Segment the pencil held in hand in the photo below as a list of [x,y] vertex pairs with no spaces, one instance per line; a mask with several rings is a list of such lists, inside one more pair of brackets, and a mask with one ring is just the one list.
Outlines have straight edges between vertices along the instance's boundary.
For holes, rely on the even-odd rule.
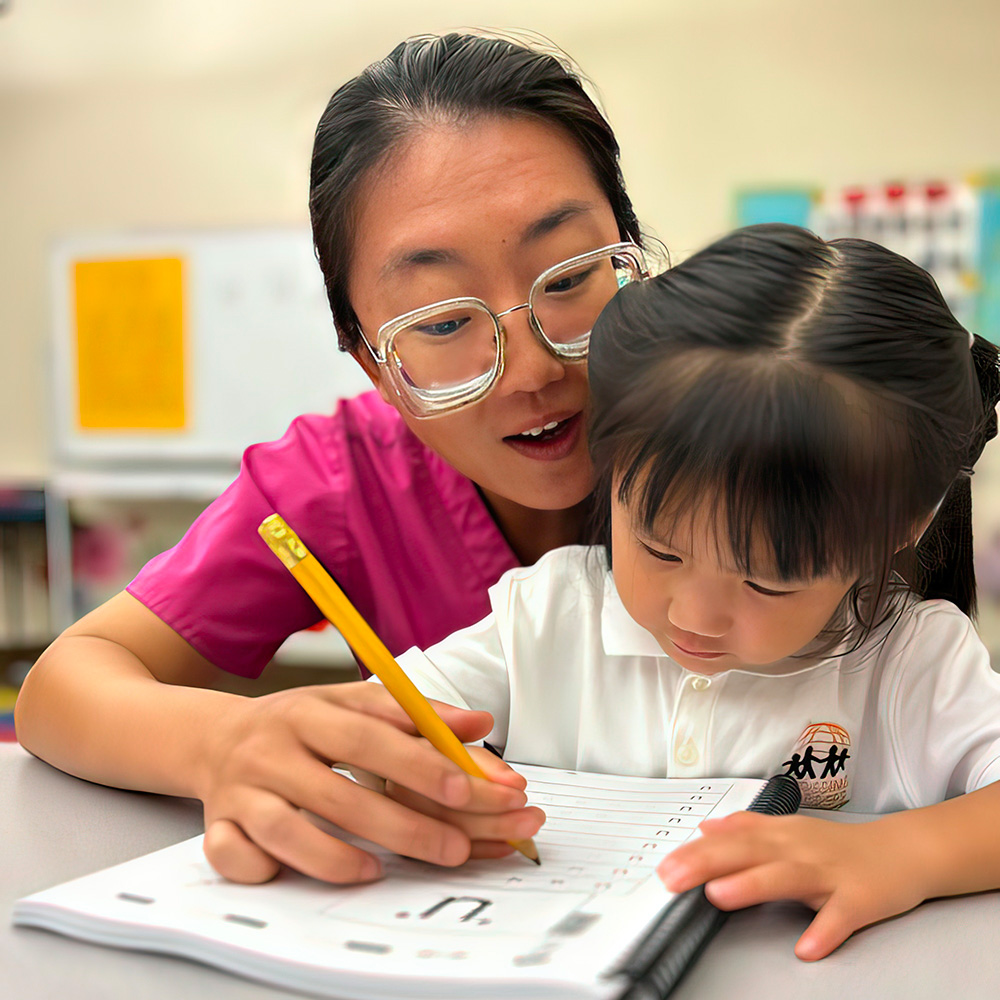
[[[364,665],[377,677],[410,718],[419,732],[440,752],[471,776],[486,777],[463,745],[403,671],[389,651],[320,563],[309,551],[280,515],[276,513],[266,518],[259,527],[259,534],[291,573],[324,615],[341,633]],[[540,863],[534,843],[531,839],[508,842],[530,860]]]

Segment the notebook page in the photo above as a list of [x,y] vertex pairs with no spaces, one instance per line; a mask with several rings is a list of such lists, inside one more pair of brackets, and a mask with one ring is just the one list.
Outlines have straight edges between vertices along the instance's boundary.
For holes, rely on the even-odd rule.
[[444,869],[381,852],[387,878],[366,887],[335,887],[288,872],[264,886],[239,886],[221,879],[203,860],[200,837],[18,902],[14,920],[112,944],[184,954],[253,978],[333,997],[462,997],[515,995],[530,986],[537,995],[611,997],[620,987],[600,977],[630,946],[670,898],[654,872],[663,855],[692,835],[701,819],[745,808],[762,785],[759,780],[645,779],[517,766],[527,779],[529,800],[545,809],[548,820],[535,840],[543,864],[536,866],[520,856],[471,862],[457,869]]

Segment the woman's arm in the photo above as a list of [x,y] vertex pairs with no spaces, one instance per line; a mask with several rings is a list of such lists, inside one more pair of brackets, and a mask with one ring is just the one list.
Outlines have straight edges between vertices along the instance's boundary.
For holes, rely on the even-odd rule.
[[[491,782],[471,778],[415,735],[411,722],[387,693],[369,684],[320,685],[251,698],[211,690],[219,671],[131,595],[121,593],[70,628],[49,647],[26,677],[14,714],[19,739],[30,752],[79,777],[109,785],[200,798],[205,806],[207,856],[221,873],[238,881],[260,881],[275,875],[280,862],[330,882],[350,882],[378,876],[376,859],[316,828],[299,810],[305,809],[392,850],[440,864],[457,865],[470,855],[470,837],[460,829],[361,787],[329,769],[332,762],[354,764],[384,776],[449,809],[484,814],[491,840],[519,839],[537,830],[535,812],[524,809],[523,781],[499,761],[490,773]],[[481,739],[492,725],[488,714],[438,707],[461,740]]]
[[68,628],[44,652],[25,679],[14,711],[18,740],[35,755],[76,776],[112,786],[196,797],[200,783],[199,766],[204,757],[201,741],[213,717],[236,704],[236,697],[208,689],[216,682],[218,670],[142,604],[124,591]]
[[770,900],[797,899],[818,912],[795,946],[797,956],[808,961],[825,957],[859,928],[905,911],[930,898],[1000,888],[1000,786],[1000,782],[935,805],[894,813],[868,823],[850,824],[799,816],[768,817],[746,812],[701,824],[702,837],[673,851],[658,869],[668,889],[679,892],[705,882],[707,897],[720,909],[731,910]]

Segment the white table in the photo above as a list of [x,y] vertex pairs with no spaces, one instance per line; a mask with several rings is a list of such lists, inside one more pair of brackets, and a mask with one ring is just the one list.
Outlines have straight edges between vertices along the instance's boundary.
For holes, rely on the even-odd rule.
[[[98,947],[37,930],[10,926],[10,910],[17,898],[196,835],[203,830],[200,803],[105,788],[70,777],[37,760],[14,744],[0,744],[0,996],[17,1000],[100,1000],[205,997],[221,1000],[300,996],[247,981],[184,960]],[[673,995],[674,1000],[715,1000],[725,998],[772,1000],[923,1000],[927,998],[990,1000],[1000,997],[1000,893],[935,901],[856,935],[832,956],[813,965],[798,961],[792,953],[793,944],[807,923],[810,912],[796,904],[773,904],[735,913]]]

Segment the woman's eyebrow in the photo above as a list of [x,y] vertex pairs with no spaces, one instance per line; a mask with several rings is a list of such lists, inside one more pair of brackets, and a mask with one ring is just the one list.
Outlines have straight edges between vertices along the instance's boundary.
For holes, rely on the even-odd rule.
[[593,207],[591,203],[573,200],[561,204],[527,226],[522,233],[519,242],[521,246],[539,239],[548,234],[570,219],[590,212]]
[[[458,265],[464,262],[461,254],[452,248],[418,246],[401,249],[390,256],[380,269],[380,279],[384,280],[410,268],[425,266]],[[529,224],[521,233],[518,242],[521,247],[542,238],[569,220],[590,212],[593,208],[592,203],[572,200],[563,203]]]
[[391,256],[380,269],[380,279],[384,280],[402,271],[421,265],[450,265],[462,263],[461,257],[456,251],[442,248],[418,248],[403,249]]

